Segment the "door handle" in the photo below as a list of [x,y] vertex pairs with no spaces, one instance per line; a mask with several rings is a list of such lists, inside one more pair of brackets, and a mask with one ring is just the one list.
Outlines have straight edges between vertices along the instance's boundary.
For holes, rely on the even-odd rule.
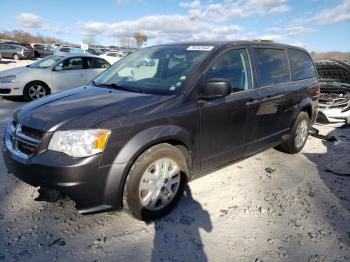
[[259,104],[259,100],[254,100],[247,102],[246,105],[247,106],[249,107],[254,105]]
[[261,102],[267,102],[273,99],[272,98],[271,96],[268,96],[264,97],[262,100],[261,98]]

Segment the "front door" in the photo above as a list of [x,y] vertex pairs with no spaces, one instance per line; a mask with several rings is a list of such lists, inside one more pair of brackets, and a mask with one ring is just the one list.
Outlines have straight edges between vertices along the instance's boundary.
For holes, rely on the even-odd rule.
[[256,133],[258,122],[257,114],[259,106],[259,99],[257,90],[253,88],[250,63],[248,53],[244,47],[240,49],[231,49],[222,54],[215,60],[206,73],[204,77],[204,81],[215,78],[226,79],[230,81],[232,89],[231,94],[225,97],[207,101],[199,101],[200,113],[200,132],[201,170],[205,171],[226,163],[230,162],[241,157],[249,152],[249,148],[256,138]]
[[82,57],[71,57],[64,60],[57,66],[53,69],[52,74],[52,80],[53,92],[58,92],[63,91],[68,89],[85,85],[87,81],[87,74],[86,63]]

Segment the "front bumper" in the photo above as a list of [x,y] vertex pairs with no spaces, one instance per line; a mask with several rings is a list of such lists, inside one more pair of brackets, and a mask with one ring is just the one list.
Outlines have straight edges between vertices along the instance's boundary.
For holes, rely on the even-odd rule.
[[96,155],[84,158],[73,158],[61,153],[46,150],[35,154],[33,156],[26,158],[17,153],[11,146],[9,142],[9,128],[5,133],[4,141],[1,146],[6,167],[14,175],[25,182],[35,187],[40,186],[54,189],[59,191],[66,195],[74,201],[79,212],[84,214],[97,212],[107,210],[117,209],[122,207],[122,198],[124,179],[124,175],[127,164],[114,164],[106,166],[99,166],[100,155]]
[[317,122],[323,124],[334,126],[337,126],[350,125],[350,110],[348,110],[344,112],[342,112],[342,108],[320,108],[319,112],[318,113]]
[[23,94],[23,83],[13,82],[15,83],[0,83],[0,96],[22,96]]

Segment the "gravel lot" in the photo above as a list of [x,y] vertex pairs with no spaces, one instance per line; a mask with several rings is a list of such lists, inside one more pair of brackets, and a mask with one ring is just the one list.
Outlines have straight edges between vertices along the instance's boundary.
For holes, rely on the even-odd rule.
[[[83,216],[74,209],[73,201],[67,200],[51,203],[35,202],[36,189],[22,182],[7,172],[0,156],[0,261],[191,261],[350,261],[350,128],[318,127],[321,133],[335,136],[339,141],[330,142],[311,137],[302,153],[291,156],[272,149],[220,170],[190,183],[186,194],[176,209],[165,218],[148,224],[135,220],[124,212],[113,212]],[[12,100],[0,98],[0,133],[2,137],[7,117],[15,110],[25,104],[20,99]],[[0,70],[17,65],[13,63],[0,64]],[[19,61],[23,65],[28,61]]]

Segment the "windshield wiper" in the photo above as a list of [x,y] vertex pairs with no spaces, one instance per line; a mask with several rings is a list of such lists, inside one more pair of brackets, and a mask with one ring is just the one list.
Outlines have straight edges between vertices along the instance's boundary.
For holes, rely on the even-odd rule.
[[104,87],[116,89],[130,92],[137,92],[132,90],[131,90],[125,87],[119,85],[115,83],[108,84],[104,84],[92,82],[94,85]]

